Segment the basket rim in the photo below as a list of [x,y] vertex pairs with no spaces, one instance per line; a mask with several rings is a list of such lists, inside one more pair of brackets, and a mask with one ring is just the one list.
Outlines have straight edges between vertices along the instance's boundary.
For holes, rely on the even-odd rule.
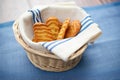
[[[61,59],[59,57],[53,54],[45,54],[41,51],[38,51],[32,48],[26,44],[22,38],[22,37],[19,32],[18,26],[19,26],[18,20],[16,20],[13,25],[13,29],[14,35],[19,44],[26,50],[31,53],[32,53],[45,57],[57,59]],[[84,52],[88,45],[86,44],[84,45],[78,50],[69,57],[68,60],[71,60],[81,55],[82,55],[83,51]]]

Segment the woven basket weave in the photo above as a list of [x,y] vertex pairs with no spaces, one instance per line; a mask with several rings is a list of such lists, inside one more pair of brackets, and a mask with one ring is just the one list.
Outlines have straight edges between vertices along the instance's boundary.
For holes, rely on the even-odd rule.
[[16,22],[18,21],[16,21],[13,26],[13,29],[16,40],[20,43],[25,50],[29,59],[32,63],[34,65],[39,68],[43,70],[57,72],[65,71],[71,69],[76,66],[79,62],[82,56],[82,54],[85,50],[87,48],[87,44],[85,45],[77,51],[72,55],[70,56],[67,62],[65,62],[58,57],[53,54],[49,53],[41,52],[34,49],[33,49],[24,42],[19,32],[18,27],[19,24]]

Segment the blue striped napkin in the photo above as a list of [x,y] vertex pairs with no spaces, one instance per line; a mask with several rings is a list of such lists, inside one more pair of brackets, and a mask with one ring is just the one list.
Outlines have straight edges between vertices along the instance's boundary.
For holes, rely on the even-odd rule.
[[[81,48],[81,47],[89,42],[91,42],[95,40],[101,33],[101,31],[96,23],[95,24],[88,13],[80,22],[82,26],[81,30],[79,32],[75,37],[63,39],[64,40],[57,40],[49,42],[39,42],[38,44],[43,46],[44,48],[53,53],[62,59],[62,60],[67,61],[70,56],[71,55],[76,51]],[[27,10],[29,11],[27,12],[32,14],[32,17],[33,23],[39,22],[43,22],[42,15],[41,17],[41,12],[39,8],[34,8],[36,9]],[[81,10],[83,10],[82,8]]]

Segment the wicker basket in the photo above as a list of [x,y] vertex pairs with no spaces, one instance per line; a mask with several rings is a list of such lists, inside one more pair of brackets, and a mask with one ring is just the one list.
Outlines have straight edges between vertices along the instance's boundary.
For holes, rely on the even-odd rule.
[[48,53],[44,53],[31,48],[31,47],[26,44],[23,40],[19,32],[18,27],[19,24],[16,22],[18,21],[16,21],[13,26],[13,29],[16,40],[19,42],[26,51],[27,53],[27,55],[29,59],[32,63],[33,64],[37,67],[43,70],[57,72],[65,71],[71,69],[76,66],[79,62],[82,56],[82,54],[85,50],[87,48],[87,44],[85,45],[77,51],[71,56],[69,58],[67,62],[65,62],[58,57],[53,54]]

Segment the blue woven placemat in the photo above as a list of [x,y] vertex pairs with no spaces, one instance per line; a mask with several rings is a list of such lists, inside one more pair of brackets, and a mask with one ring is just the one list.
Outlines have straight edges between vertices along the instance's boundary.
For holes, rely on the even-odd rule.
[[0,24],[0,80],[120,80],[120,32],[120,2],[116,2],[107,4],[104,5],[84,8],[92,17],[95,22],[99,24],[103,32],[102,36],[98,39],[97,40],[94,45],[89,45],[87,49],[84,53],[82,59],[78,65],[74,68],[71,70],[65,72],[61,72],[59,73],[43,71],[33,66],[29,60],[28,59],[26,54],[24,50],[17,42],[13,34],[12,25],[14,21],[3,23]]

